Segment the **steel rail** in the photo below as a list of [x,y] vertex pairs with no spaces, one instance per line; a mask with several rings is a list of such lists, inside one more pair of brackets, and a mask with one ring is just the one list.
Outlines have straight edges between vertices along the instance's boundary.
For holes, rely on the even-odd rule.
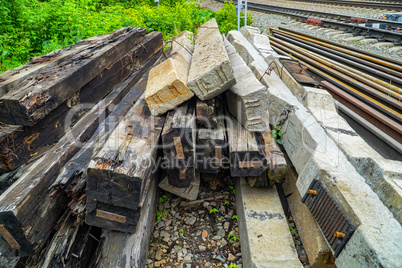
[[[394,139],[400,143],[402,143],[402,124],[401,126],[402,115],[398,112],[394,111],[385,105],[372,98],[366,94],[359,91],[334,77],[332,76],[338,72],[329,69],[324,65],[317,63],[295,51],[274,42],[271,43],[273,48],[283,54],[298,60],[307,66],[313,72],[341,88],[345,91],[344,94],[349,94],[348,103],[350,103],[350,99],[353,97],[355,105],[364,104],[359,106],[360,115],[367,118],[369,120],[377,127],[381,129]],[[349,79],[343,75],[343,79]],[[379,110],[385,114],[383,114],[377,111]]]
[[[335,21],[350,23],[358,23],[355,21],[361,21],[361,23],[365,22],[370,23],[380,23],[385,25],[385,29],[390,30],[395,30],[399,27],[402,28],[402,22],[389,21],[376,19],[371,18],[355,17],[348,15],[340,14],[336,13],[324,12],[309,10],[286,7],[255,3],[251,2],[248,2],[248,8],[253,10],[274,13],[291,16],[304,19],[315,18],[329,19]],[[220,2],[224,2],[226,0],[216,0]],[[232,2],[237,3],[237,0]]]
[[335,1],[315,0],[293,0],[291,1],[300,2],[306,2],[324,4],[336,5],[345,6],[354,6],[358,7],[375,8],[380,9],[378,8],[385,9],[389,9],[402,10],[402,7],[400,3],[390,3],[374,2],[354,1]]
[[280,38],[289,42],[293,43],[297,42],[297,44],[303,47],[311,50],[323,55],[331,55],[335,58],[340,61],[348,64],[372,74],[388,81],[392,84],[394,82],[402,86],[402,73],[377,64],[354,56],[343,53],[339,51],[316,44],[299,39],[295,37],[280,33],[274,33],[273,37],[274,36],[280,36]]
[[[402,101],[402,88],[394,86],[394,85],[386,82],[371,75],[371,74],[379,76],[393,82],[397,82],[398,84],[402,85],[402,79],[399,79],[387,74],[378,71],[364,65],[345,58],[341,56],[324,51],[319,48],[306,43],[300,42],[297,40],[293,39],[281,34],[274,34],[271,38],[276,41],[275,37],[279,37],[279,40],[283,40],[289,43],[315,53],[317,57],[322,54],[326,58],[322,58],[322,63],[326,64],[329,66],[333,66],[333,68],[346,74],[352,75],[357,79],[381,91],[386,94],[391,96],[400,101]],[[348,66],[351,66],[363,70],[367,73],[362,72]],[[338,62],[335,62],[330,59],[334,59]]]
[[[348,118],[352,120],[357,124],[365,129],[372,134],[385,143],[386,144],[382,144],[376,141],[372,141],[366,137],[365,140],[374,148],[378,151],[382,153],[384,157],[390,157],[395,160],[402,161],[402,145],[390,137],[385,133],[366,120],[356,113],[341,103],[339,102],[335,102],[335,105],[338,110],[338,113],[342,116],[351,124]],[[360,132],[360,136],[367,136]]]
[[[358,96],[361,100],[370,102],[372,106],[374,106],[379,110],[391,117],[395,120],[402,123],[402,113],[401,115],[402,107],[401,102],[395,101],[394,99],[390,98],[362,83],[353,79],[350,77],[336,70],[329,68],[324,64],[317,61],[312,57],[303,55],[299,50],[276,42],[272,40],[271,42],[273,46],[278,47],[287,52],[293,55],[297,55],[297,58],[302,60],[317,68],[325,71],[333,76],[337,77],[343,81],[347,81],[346,84],[349,84],[359,89],[359,90],[350,87]],[[390,106],[394,106],[393,110]]]
[[370,53],[366,52],[353,48],[323,39],[317,38],[313,36],[301,33],[287,29],[282,28],[276,29],[270,28],[271,33],[278,32],[286,34],[312,43],[317,44],[351,55],[364,59],[397,71],[402,72],[402,62]]
[[338,21],[349,23],[359,23],[355,21],[361,21],[361,23],[380,23],[384,24],[386,29],[391,30],[395,30],[399,27],[402,27],[402,22],[390,21],[370,18],[358,17],[353,17],[353,16],[336,13],[324,12],[309,10],[286,7],[270,5],[248,2],[248,7],[255,10],[265,11],[275,13],[294,16],[299,17],[306,19],[314,17],[333,20]]
[[[351,32],[355,35],[362,35],[381,40],[391,42],[395,44],[402,44],[402,33],[391,31],[373,28],[362,26],[355,24],[346,23],[333,20],[328,20],[320,19],[320,25],[324,27],[328,27],[336,29],[340,29],[346,31]],[[272,12],[266,7],[262,7],[262,5],[256,6],[252,3],[248,4],[248,8],[260,11],[265,11]],[[306,20],[310,18],[308,16],[291,14],[290,12],[280,12],[281,14],[286,15],[295,16]],[[224,0],[217,0],[222,2]]]

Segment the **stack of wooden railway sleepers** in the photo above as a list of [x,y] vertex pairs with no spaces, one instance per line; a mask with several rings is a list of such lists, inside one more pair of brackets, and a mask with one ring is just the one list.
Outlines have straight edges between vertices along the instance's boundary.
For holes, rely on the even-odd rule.
[[[33,266],[41,264],[50,267],[80,264],[85,268],[90,256],[85,256],[86,249],[93,249],[95,234],[101,232],[84,224],[86,171],[92,159],[98,157],[100,162],[97,166],[102,166],[101,152],[109,137],[119,138],[113,130],[119,126],[120,121],[126,123],[127,129],[120,128],[122,135],[127,133],[127,145],[131,140],[138,140],[154,131],[153,126],[143,131],[143,122],[137,122],[149,117],[143,97],[146,81],[140,80],[160,57],[163,45],[162,33],[154,32],[147,35],[145,29],[127,27],[102,36],[93,37],[47,55],[31,59],[30,63],[0,75],[0,170],[1,174],[0,181],[1,190],[0,203],[0,266],[12,267],[18,263],[19,258],[31,255],[29,263]],[[124,116],[134,113],[139,116],[136,121]],[[115,157],[117,164],[126,156],[120,154]],[[55,232],[64,236],[49,240]],[[131,147],[127,146],[122,151],[131,152]],[[43,250],[50,243],[45,255]],[[61,246],[68,242],[69,247]]]
[[28,64],[0,75],[0,116],[2,132],[0,136],[0,185],[3,192],[0,197],[0,266],[14,267],[21,259],[30,267],[116,267],[128,262],[135,267],[143,267],[155,215],[157,187],[193,201],[198,197],[200,177],[205,175],[218,179],[229,172],[232,177],[246,177],[251,187],[261,187],[283,182],[288,166],[275,140],[271,138],[267,105],[267,90],[255,77],[239,55],[221,34],[214,18],[199,27],[195,41],[193,33],[185,31],[173,39],[169,50],[161,57],[163,44],[161,33],[155,32],[146,35],[144,29],[130,27],[82,41],[75,45],[32,60]]
[[[267,90],[255,77],[252,72],[230,43],[221,35],[215,21],[212,20],[199,27],[194,47],[184,38],[180,40],[182,44],[172,55],[172,63],[167,68],[167,62],[154,68],[150,73],[159,73],[159,69],[165,70],[166,79],[160,80],[157,75],[150,75],[145,96],[152,114],[158,115],[168,111],[162,135],[162,142],[167,172],[167,176],[159,185],[162,189],[191,200],[197,199],[200,175],[212,176],[229,170],[232,177],[246,177],[250,185],[255,187],[266,186],[282,182],[286,175],[287,167],[285,159],[275,140],[271,138],[267,100]],[[180,62],[177,53],[189,58],[181,69],[174,67]]]

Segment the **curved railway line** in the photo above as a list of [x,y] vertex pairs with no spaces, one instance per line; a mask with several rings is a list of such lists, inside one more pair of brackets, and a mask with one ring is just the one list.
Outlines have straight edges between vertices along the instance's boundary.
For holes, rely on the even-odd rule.
[[367,53],[311,36],[282,28],[276,29],[271,28],[270,42],[272,47],[280,54],[287,55],[298,60],[307,67],[309,72],[316,76],[320,82],[320,86],[325,89],[339,102],[338,106],[340,113],[346,116],[348,121],[352,120],[370,133],[372,137],[378,137],[382,142],[374,141],[368,143],[383,153],[397,159],[402,155],[402,63],[394,60]]

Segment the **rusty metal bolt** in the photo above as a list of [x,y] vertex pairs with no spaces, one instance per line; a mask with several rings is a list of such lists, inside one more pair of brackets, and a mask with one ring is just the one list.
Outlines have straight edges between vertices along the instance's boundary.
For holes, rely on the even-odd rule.
[[310,189],[307,191],[307,195],[308,194],[316,196],[317,195],[317,191],[315,190]]
[[345,237],[345,233],[339,232],[335,232],[334,235],[336,237],[342,239]]

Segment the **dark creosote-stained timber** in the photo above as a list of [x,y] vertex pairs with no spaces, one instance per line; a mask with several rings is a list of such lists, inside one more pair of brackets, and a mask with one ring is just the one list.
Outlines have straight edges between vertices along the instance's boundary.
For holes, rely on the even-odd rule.
[[102,232],[102,244],[100,248],[96,262],[93,267],[99,268],[122,267],[120,268],[145,267],[146,263],[151,234],[153,230],[154,222],[156,217],[157,193],[157,181],[155,177],[151,183],[148,194],[142,207],[138,209],[140,214],[135,232],[131,234],[103,229]]
[[[39,160],[16,182],[4,193],[0,197],[0,222],[17,242],[20,247],[15,247],[15,251],[21,256],[32,254],[36,250],[40,250],[48,238],[64,210],[60,204],[66,204],[69,200],[66,195],[65,191],[58,191],[56,195],[51,186],[56,178],[60,170],[69,160],[73,156],[82,148],[95,131],[100,123],[107,117],[110,112],[121,100],[127,91],[126,87],[131,83],[128,81],[124,81],[118,85],[115,89],[83,116],[55,145]],[[0,243],[3,246],[11,247],[10,243]],[[134,76],[138,76],[137,72]],[[0,236],[0,240],[4,239]],[[130,77],[131,80],[135,78]]]
[[104,146],[96,156],[92,160],[89,165],[88,170],[86,194],[88,199],[96,199],[96,201],[122,208],[137,209],[141,204],[149,186],[151,176],[155,171],[157,167],[156,159],[158,146],[161,132],[165,120],[165,116],[160,116],[156,117],[152,116],[146,103],[143,95],[130,110],[125,117],[116,128],[106,142]]
[[104,42],[108,39],[112,38],[130,31],[129,27],[122,28],[107,34],[95,36],[78,42],[76,44],[54,51],[48,54],[31,58],[28,63],[0,74],[0,97],[17,87],[19,83],[31,76],[45,72],[45,70],[52,68],[75,55],[81,53],[91,45],[98,44]]
[[79,54],[73,56],[54,67],[26,79],[15,88],[6,94],[0,97],[0,121],[7,124],[32,126],[69,98],[70,98],[81,88],[101,73],[104,69],[109,67],[129,51],[135,45],[142,41],[145,37],[145,29],[139,28],[135,28],[125,33],[107,40],[99,44],[93,44]]
[[227,110],[226,112],[227,117],[226,124],[229,147],[230,171],[232,177],[260,176],[269,166],[268,160],[261,143],[257,138],[254,132],[247,131]]
[[[115,87],[119,83],[131,74],[138,74],[136,79],[132,81],[131,85],[138,81],[139,76],[150,67],[157,54],[162,50],[162,34],[155,32],[148,35],[137,45],[107,68],[99,75],[90,82],[80,89],[74,99],[69,99],[52,111],[35,125],[30,127],[18,126],[0,126],[2,131],[0,134],[0,173],[15,169],[26,161],[34,154],[39,153],[50,142],[56,139],[56,137],[64,133],[66,127],[75,122],[80,115],[84,112],[91,108]],[[123,94],[127,93],[129,86]]]
[[193,167],[195,163],[196,129],[195,100],[194,98],[181,105],[177,108],[168,112],[162,134],[162,140],[164,156],[169,168],[189,167]]
[[56,180],[52,185],[52,189],[57,190],[63,190],[70,192],[74,195],[79,192],[85,186],[86,180],[86,174],[88,165],[93,157],[98,154],[111,134],[130,109],[143,93],[148,79],[148,73],[145,73],[135,86],[131,88],[130,92],[126,95],[113,111],[98,128],[97,130],[91,138],[85,145],[61,170]]
[[208,100],[204,101],[197,99],[196,108],[196,118],[198,126],[198,127],[203,128],[216,128],[218,123],[217,124],[216,113],[216,107],[219,101],[218,98],[213,98]]
[[272,137],[271,131],[269,130],[260,133],[262,141],[261,141],[264,146],[264,150],[269,159],[269,168],[267,172],[268,177],[270,184],[277,183],[283,183],[287,175],[288,171],[288,166],[285,157],[276,141],[276,139]]
[[167,169],[167,175],[169,184],[177,188],[186,188],[190,186],[191,184],[195,179],[195,167],[193,166],[191,167],[187,167],[171,168]]
[[199,128],[197,138],[196,162],[196,166],[197,170],[201,172],[212,173],[218,173],[223,167],[227,167],[228,161],[228,150],[223,108],[221,105],[220,107],[216,108],[217,110],[216,114],[213,117],[217,124],[216,128]]
[[[92,257],[98,247],[101,233],[101,229],[96,227],[90,226],[82,222],[77,223],[74,217],[69,217],[67,221],[63,222],[50,242],[44,255],[41,255],[42,262],[36,267],[47,268],[81,267],[91,267]],[[29,261],[26,266],[33,267]]]

